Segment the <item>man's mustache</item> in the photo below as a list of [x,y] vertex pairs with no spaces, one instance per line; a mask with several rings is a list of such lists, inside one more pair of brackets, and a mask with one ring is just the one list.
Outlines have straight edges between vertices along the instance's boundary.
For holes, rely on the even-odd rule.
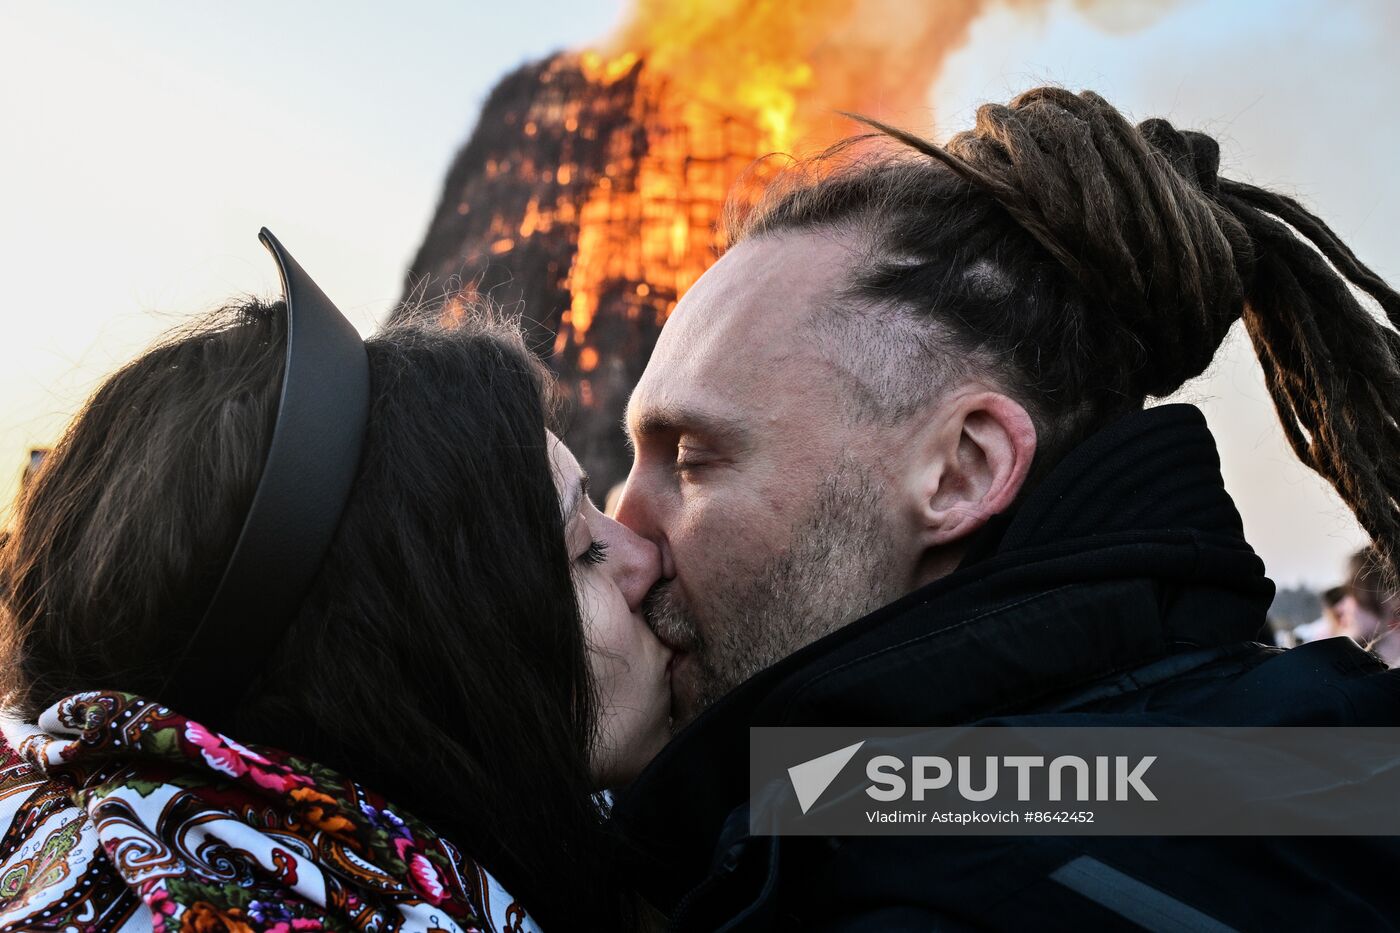
[[694,652],[700,645],[699,634],[686,609],[674,580],[661,580],[654,585],[644,599],[642,610],[645,621],[659,639],[672,649],[679,652]]

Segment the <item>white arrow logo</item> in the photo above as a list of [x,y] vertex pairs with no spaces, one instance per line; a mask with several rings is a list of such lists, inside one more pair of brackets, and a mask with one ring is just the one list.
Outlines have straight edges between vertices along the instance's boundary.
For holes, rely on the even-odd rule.
[[865,743],[862,741],[789,768],[788,772],[803,814],[807,813],[810,808],[835,779],[850,760]]

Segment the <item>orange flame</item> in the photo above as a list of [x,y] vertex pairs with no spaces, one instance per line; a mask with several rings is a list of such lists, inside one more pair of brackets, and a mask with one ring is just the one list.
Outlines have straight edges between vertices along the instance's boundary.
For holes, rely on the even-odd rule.
[[[520,221],[493,225],[489,252],[499,255],[558,225],[576,228],[575,255],[561,282],[571,295],[554,347],[576,360],[602,307],[630,321],[649,317],[658,326],[717,256],[717,226],[728,189],[759,159],[773,153],[811,153],[858,129],[837,112],[857,112],[916,127],[929,124],[928,94],[948,55],[962,45],[988,0],[634,0],[632,13],[616,35],[596,49],[556,58],[541,80],[547,83],[563,69],[576,69],[599,91],[598,100],[574,99],[559,110],[524,115],[523,132],[531,138],[542,119],[585,141],[606,143],[607,163],[584,198],[560,197],[548,205],[532,200]],[[1119,28],[1131,28],[1171,0],[1072,0],[1081,12]],[[601,135],[593,117],[606,93],[631,78],[629,130]],[[487,161],[487,178],[512,171],[566,188],[580,168],[566,160],[555,166],[536,166],[527,156],[522,163]],[[1002,0],[1013,8],[1038,9],[1045,0]],[[1105,13],[1128,6],[1136,18]],[[761,183],[766,171],[761,167],[752,180]]]
[[[753,161],[774,152],[812,151],[852,131],[836,110],[860,111],[920,123],[926,122],[926,98],[946,54],[963,42],[983,0],[637,0],[631,18],[605,47],[579,55],[578,63],[591,82],[608,86],[637,71],[636,122],[646,133],[645,154],[638,159],[623,151],[579,208],[577,252],[566,281],[573,300],[556,343],[556,351],[583,345],[611,283],[639,283],[626,315],[654,314],[659,324],[716,257],[716,226],[728,188]],[[571,167],[559,167],[561,181]]]

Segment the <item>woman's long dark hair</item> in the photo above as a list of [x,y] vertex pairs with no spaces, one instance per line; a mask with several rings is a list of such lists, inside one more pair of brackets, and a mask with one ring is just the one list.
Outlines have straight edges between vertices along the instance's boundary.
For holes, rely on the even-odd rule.
[[[601,818],[593,802],[588,762],[597,710],[546,443],[550,383],[514,329],[484,314],[450,327],[418,322],[390,327],[367,342],[371,376],[371,415],[356,485],[319,579],[246,705],[225,730],[242,741],[274,746],[340,770],[418,816],[492,871],[543,924],[567,928],[618,928],[618,901],[601,856]],[[10,703],[32,715],[63,695],[89,689],[118,689],[157,697],[186,633],[212,594],[252,496],[268,444],[281,377],[285,322],[282,306],[249,302],[163,344],[110,378],[88,403],[23,496],[0,566],[7,591],[0,684]]]
[[[867,235],[872,255],[843,296],[939,325],[937,337],[914,336],[945,359],[970,360],[1027,402],[1042,440],[1036,470],[1108,420],[1177,389],[1206,369],[1233,323],[1244,318],[1284,431],[1298,458],[1332,484],[1393,568],[1400,561],[1400,296],[1357,258],[1327,225],[1291,198],[1218,175],[1219,147],[1212,138],[1153,118],[1135,126],[1098,95],[1045,87],[979,110],[975,126],[941,146],[873,120],[858,118],[880,132],[860,139],[900,145],[871,154],[850,143],[788,173],[753,209],[732,214],[730,241],[786,230],[849,228]],[[1360,304],[1358,292],[1375,300],[1379,317]]]

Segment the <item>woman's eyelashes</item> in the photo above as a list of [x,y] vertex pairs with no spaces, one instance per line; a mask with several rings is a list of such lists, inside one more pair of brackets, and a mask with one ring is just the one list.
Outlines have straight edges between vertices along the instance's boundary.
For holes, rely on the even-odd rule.
[[595,539],[593,539],[586,550],[579,556],[578,560],[586,564],[594,565],[601,564],[607,559],[608,543]]

